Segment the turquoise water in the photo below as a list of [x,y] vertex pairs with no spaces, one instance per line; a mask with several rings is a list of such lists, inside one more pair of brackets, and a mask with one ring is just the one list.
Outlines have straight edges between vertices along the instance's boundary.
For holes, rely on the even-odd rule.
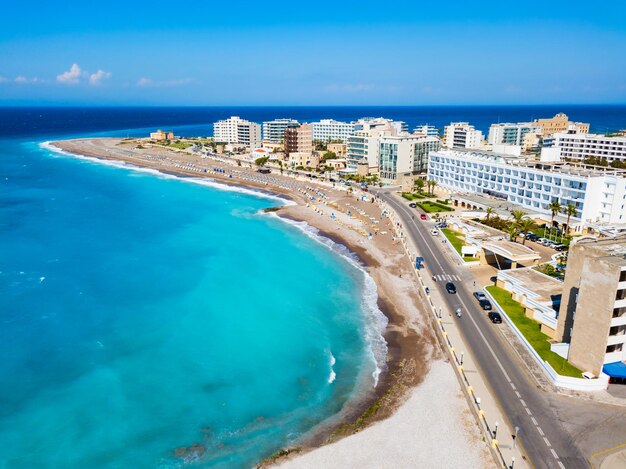
[[241,192],[226,191],[179,179],[110,166],[45,151],[35,142],[10,140],[0,142],[0,383],[0,468],[249,467],[281,448],[297,442],[307,431],[340,411],[348,401],[372,388],[376,371],[375,354],[380,358],[385,349],[378,334],[385,322],[376,308],[372,282],[351,260],[308,235],[300,228],[258,211],[281,202]]

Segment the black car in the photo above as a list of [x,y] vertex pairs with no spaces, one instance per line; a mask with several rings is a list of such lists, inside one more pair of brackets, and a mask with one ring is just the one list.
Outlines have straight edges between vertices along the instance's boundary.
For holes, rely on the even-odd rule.
[[452,294],[456,294],[457,290],[455,285],[451,282],[447,282],[449,283],[446,283],[445,287],[448,293]]
[[568,250],[568,246],[562,245],[557,245],[555,248],[556,251],[562,252]]
[[536,241],[540,239],[540,237],[535,234],[528,234],[526,237],[526,239],[532,241]]
[[483,310],[487,311],[491,311],[492,310],[492,306],[488,299],[482,299],[480,301],[479,299],[479,304]]
[[493,312],[493,311],[488,313],[488,317],[491,321],[491,322],[495,324],[499,324],[502,323],[502,319],[500,314],[497,312]]
[[416,203],[409,203],[409,207],[414,208],[416,208],[417,207]]

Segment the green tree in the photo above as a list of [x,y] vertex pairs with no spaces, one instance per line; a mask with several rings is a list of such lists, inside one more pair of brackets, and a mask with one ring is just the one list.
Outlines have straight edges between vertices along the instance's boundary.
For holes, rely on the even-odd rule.
[[510,213],[513,217],[515,223],[519,223],[522,219],[527,213],[522,210],[514,210]]
[[510,240],[511,241],[515,241],[518,235],[519,235],[519,231],[518,227],[514,224],[510,224],[507,232],[508,232]]
[[486,216],[485,221],[488,222],[491,216],[491,215],[495,213],[495,210],[491,207],[487,207],[485,211],[486,212]]
[[336,158],[336,153],[331,151],[326,151],[321,158],[322,162],[327,160]]
[[567,216],[566,229],[567,233],[565,234],[569,234],[570,228],[570,220],[572,216],[576,216],[578,212],[578,211],[575,205],[570,203],[571,204],[569,204],[562,208],[562,213],[563,213]]
[[417,192],[422,192],[425,186],[425,181],[421,178],[416,178],[414,182],[414,190]]
[[256,159],[255,162],[256,165],[260,167],[262,167],[269,161],[269,157],[267,156],[263,157],[261,157]]
[[[526,232],[524,233],[530,232],[536,228],[537,224],[532,219],[528,218],[522,218],[517,224],[517,228],[522,232]],[[525,245],[526,240],[526,236],[522,239],[522,244]]]
[[559,200],[554,200],[548,204],[546,208],[551,212],[551,217],[550,236],[551,236],[553,225],[554,227],[554,219],[559,212],[561,211],[561,204],[557,201]]

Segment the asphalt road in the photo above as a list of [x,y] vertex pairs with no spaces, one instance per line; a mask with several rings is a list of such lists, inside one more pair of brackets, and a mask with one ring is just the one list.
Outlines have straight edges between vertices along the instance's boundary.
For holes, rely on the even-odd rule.
[[519,426],[518,440],[535,468],[588,468],[589,464],[555,414],[548,401],[548,396],[532,382],[525,369],[495,328],[505,326],[491,324],[473,296],[473,283],[470,275],[452,261],[442,252],[438,237],[434,238],[431,233],[434,224],[419,219],[418,212],[399,201],[389,191],[378,190],[373,192],[390,205],[401,218],[408,233],[418,248],[418,255],[424,258],[424,267],[430,275],[436,275],[448,278],[462,278],[460,282],[456,281],[457,294],[448,294],[445,290],[445,281],[437,281],[437,286],[451,311],[461,308],[464,314],[457,321],[466,343],[504,413],[509,419],[512,427]]

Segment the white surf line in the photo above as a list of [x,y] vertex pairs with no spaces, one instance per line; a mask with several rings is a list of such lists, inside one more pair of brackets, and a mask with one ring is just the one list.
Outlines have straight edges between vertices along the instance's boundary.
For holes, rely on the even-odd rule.
[[266,192],[247,187],[242,183],[240,179],[233,179],[234,183],[240,183],[235,185],[230,185],[208,176],[209,173],[198,173],[207,175],[206,177],[178,175],[166,172],[166,169],[138,166],[122,160],[100,158],[73,153],[59,148],[51,144],[51,141],[40,142],[39,147],[48,151],[73,158],[86,161],[104,166],[106,166],[129,170],[140,173],[149,174],[164,179],[172,179],[180,181],[209,187],[227,192],[232,192],[250,195],[261,198],[279,201],[285,205],[295,205],[295,202],[287,198],[272,194],[270,189]]

